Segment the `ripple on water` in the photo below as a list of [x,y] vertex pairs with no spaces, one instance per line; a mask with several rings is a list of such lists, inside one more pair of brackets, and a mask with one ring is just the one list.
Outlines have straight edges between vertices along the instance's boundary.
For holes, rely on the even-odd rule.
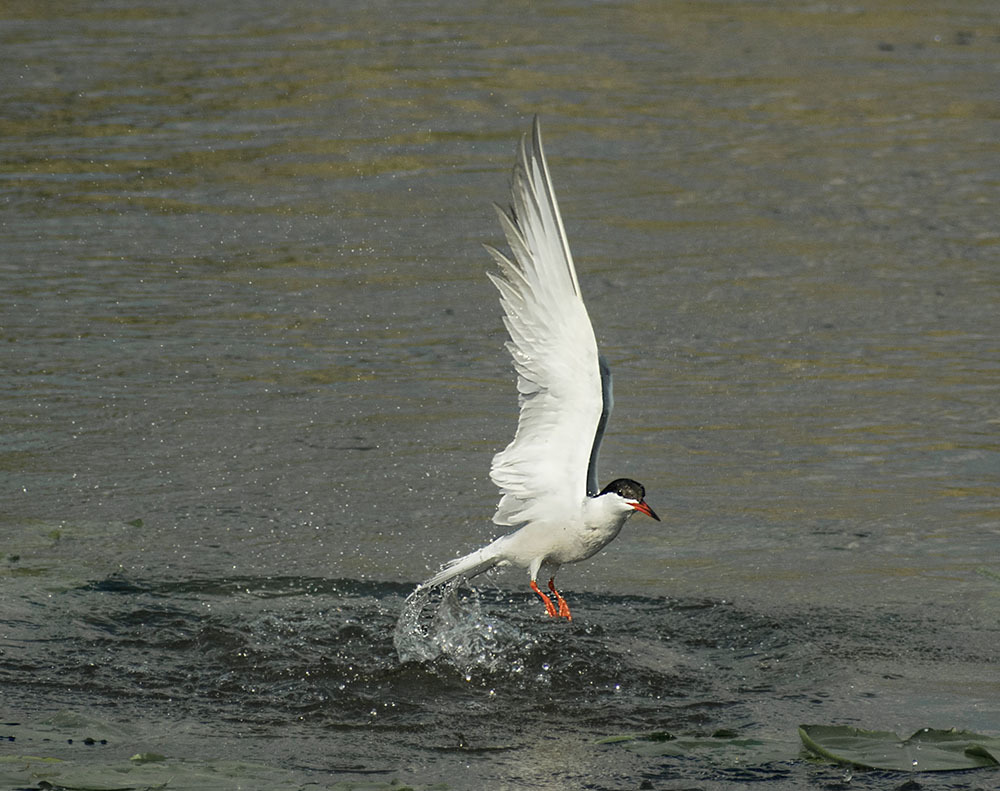
[[[84,708],[113,699],[121,721],[215,723],[220,733],[280,735],[297,761],[314,738],[319,762],[332,732],[360,766],[378,770],[434,755],[537,751],[540,734],[558,733],[561,749],[594,753],[596,741],[621,734],[662,732],[710,737],[721,728],[741,733],[793,735],[799,722],[861,715],[858,706],[897,705],[884,689],[932,666],[981,665],[989,659],[990,639],[960,645],[946,638],[947,626],[936,619],[813,608],[771,614],[722,601],[577,594],[574,622],[546,618],[533,594],[491,588],[449,588],[414,604],[412,585],[296,577],[165,580],[141,580],[117,576],[55,593],[58,616],[23,628],[10,621],[9,640],[0,659],[0,683],[16,683],[23,694]],[[601,760],[638,761],[633,753],[602,747]]]

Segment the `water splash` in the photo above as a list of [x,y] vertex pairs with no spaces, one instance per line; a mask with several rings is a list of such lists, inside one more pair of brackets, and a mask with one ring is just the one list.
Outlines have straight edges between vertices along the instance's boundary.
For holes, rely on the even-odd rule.
[[429,662],[444,658],[462,671],[481,670],[491,671],[510,670],[510,648],[522,645],[526,636],[518,629],[502,621],[496,621],[483,612],[478,592],[472,589],[460,599],[458,593],[460,580],[438,588],[417,588],[406,600],[394,631],[393,642],[401,662],[414,661]]

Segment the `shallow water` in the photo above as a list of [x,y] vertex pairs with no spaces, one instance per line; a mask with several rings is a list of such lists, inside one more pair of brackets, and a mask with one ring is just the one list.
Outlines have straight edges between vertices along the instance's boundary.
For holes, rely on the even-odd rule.
[[[289,787],[401,783],[500,788],[716,788],[740,782],[896,788],[905,777],[812,764],[799,753],[796,725],[816,721],[910,733],[923,726],[1000,732],[997,673],[1000,517],[997,108],[1000,34],[992,4],[640,3],[627,7],[571,2],[504,13],[492,6],[264,4],[9,4],[1,13],[0,234],[0,472],[3,476],[0,707],[12,754],[64,758],[59,777],[107,781],[134,753],[162,753],[174,787]],[[504,199],[517,139],[537,111],[595,331],[616,375],[616,407],[602,453],[603,476],[640,479],[664,524],[635,518],[603,555],[559,575],[575,621],[550,623],[517,571],[491,576],[444,611],[447,641],[436,660],[400,662],[392,638],[406,595],[441,563],[492,538],[489,458],[509,440],[516,418],[514,384],[482,243],[501,239],[489,203]],[[600,740],[657,731],[767,745],[678,757]],[[987,775],[920,775],[924,787],[982,788]],[[42,781],[27,768],[7,784]]]

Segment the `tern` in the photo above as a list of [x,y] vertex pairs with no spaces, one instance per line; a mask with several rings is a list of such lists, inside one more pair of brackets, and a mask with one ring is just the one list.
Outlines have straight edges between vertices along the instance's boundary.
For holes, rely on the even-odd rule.
[[[412,594],[457,578],[468,579],[497,566],[513,565],[528,568],[531,589],[541,598],[549,616],[573,620],[567,602],[554,586],[559,566],[588,559],[614,539],[632,514],[641,512],[659,522],[659,517],[645,501],[645,487],[632,479],[618,478],[599,490],[597,471],[598,453],[613,403],[611,373],[599,350],[581,291],[542,146],[538,117],[534,119],[530,146],[524,136],[513,172],[510,209],[495,205],[511,253],[510,257],[485,244],[501,271],[487,274],[498,289],[510,340],[506,344],[516,369],[520,411],[514,440],[493,458],[490,476],[502,495],[492,521],[499,526],[517,528],[482,548],[447,563]],[[548,575],[548,588],[556,603],[538,585],[539,574]]]

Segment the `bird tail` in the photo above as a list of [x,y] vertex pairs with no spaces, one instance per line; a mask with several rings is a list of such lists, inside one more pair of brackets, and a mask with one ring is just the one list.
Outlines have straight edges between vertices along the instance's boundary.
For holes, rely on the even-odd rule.
[[503,562],[501,547],[505,536],[498,539],[485,547],[446,563],[437,574],[418,586],[418,590],[430,588],[440,585],[459,577],[468,579],[489,570]]

